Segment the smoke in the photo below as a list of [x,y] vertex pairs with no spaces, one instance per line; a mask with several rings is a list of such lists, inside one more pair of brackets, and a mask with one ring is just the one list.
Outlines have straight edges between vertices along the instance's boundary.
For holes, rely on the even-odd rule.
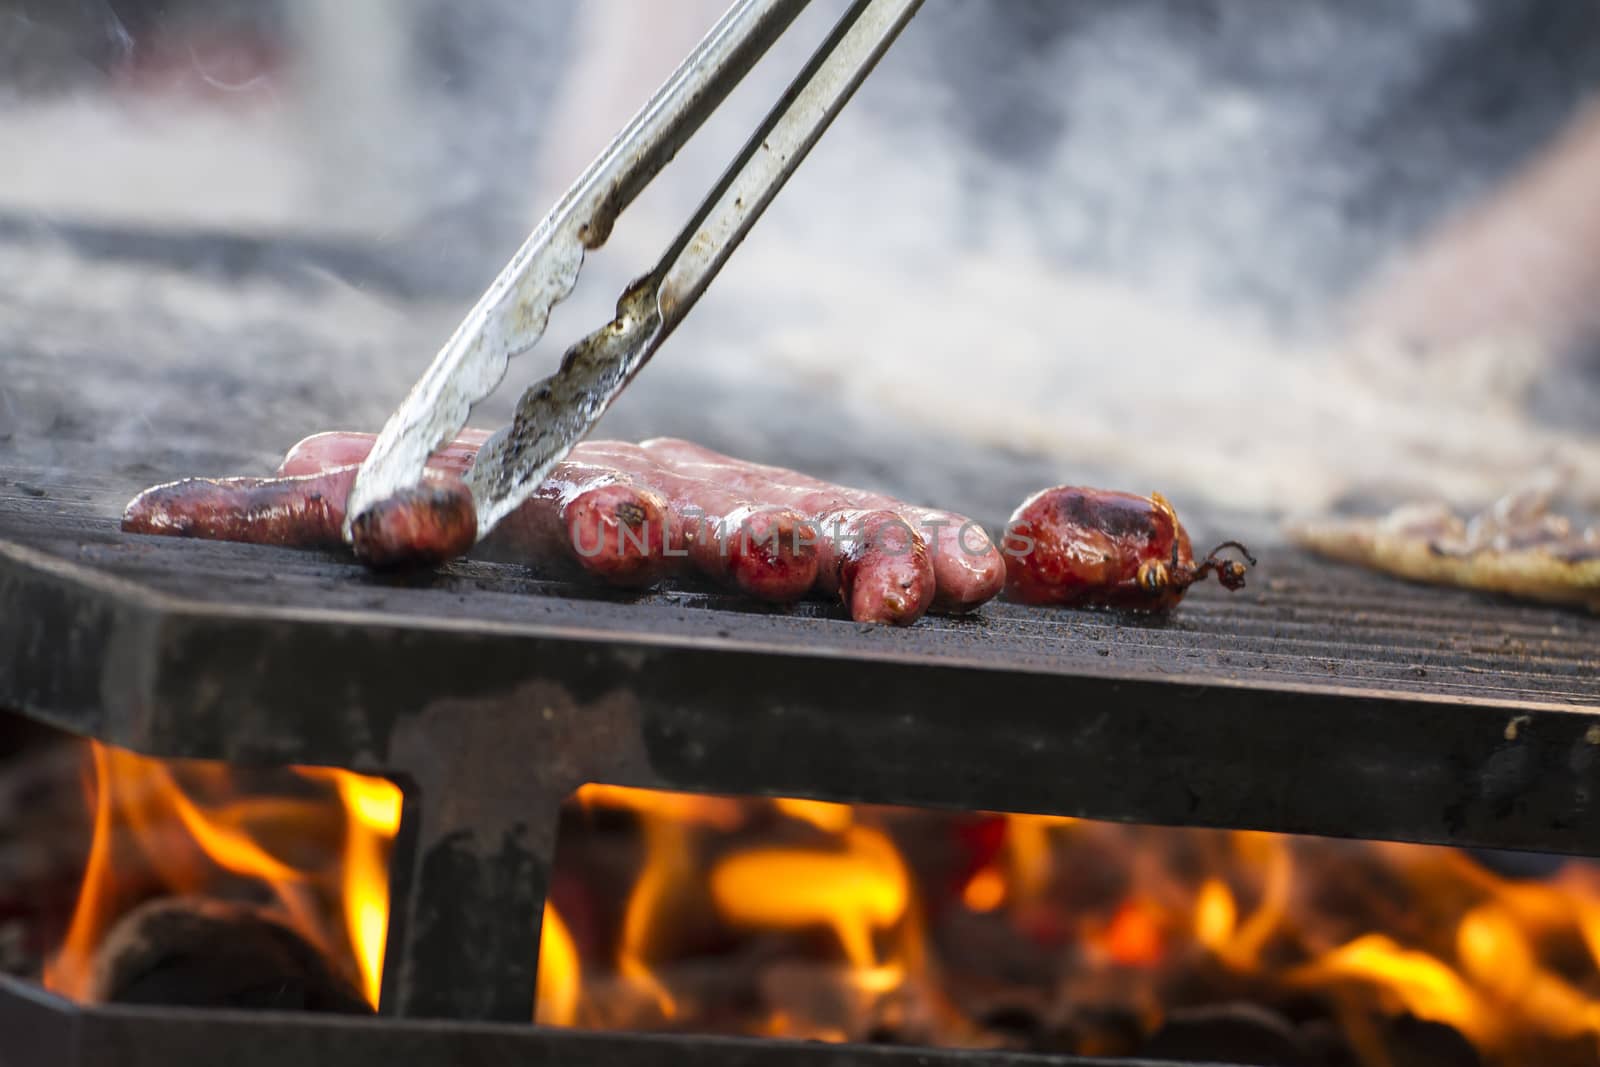
[[[1425,231],[1504,179],[1561,128],[1591,82],[1570,48],[1564,77],[1526,71],[1551,57],[1517,52],[1484,59],[1483,36],[1505,35],[1517,20],[1473,0],[1432,0],[1397,13],[1390,4],[1288,5],[1243,1],[930,5],[803,168],[693,316],[635,388],[646,401],[649,378],[693,370],[721,381],[810,383],[820,433],[832,408],[927,429],[960,446],[1032,451],[1053,458],[1064,481],[1112,470],[1135,484],[1249,510],[1314,511],[1355,498],[1442,496],[1464,502],[1491,497],[1540,469],[1594,471],[1594,438],[1541,427],[1506,384],[1560,371],[1512,346],[1414,366],[1389,349],[1362,349],[1338,332],[1346,301]],[[602,257],[610,285],[648,262],[798,60],[793,48],[763,67],[693,154],[640,204]],[[611,130],[659,72],[640,68],[634,85],[603,55],[573,71],[560,128]],[[1471,61],[1483,83],[1458,100],[1451,65]],[[1581,25],[1600,41],[1600,4]],[[1496,122],[1485,119],[1485,100],[1510,109]],[[1594,494],[1592,475],[1578,474],[1575,489]],[[601,14],[611,44],[622,24]],[[1405,151],[1373,152],[1407,135]]]
[[[1345,335],[1347,308],[1436,228],[1513,178],[1563,132],[1600,78],[1600,2],[1505,5],[1492,0],[1357,0],[1296,5],[1267,0],[932,0],[685,323],[622,400],[607,427],[748,442],[778,462],[862,424],[884,429],[874,439],[834,439],[834,451],[874,450],[863,464],[904,485],[909,467],[972,470],[954,454],[1022,455],[1056,481],[1103,479],[1221,507],[1277,512],[1421,495],[1478,503],[1546,468],[1571,469],[1577,490],[1600,498],[1595,420],[1559,429],[1529,413],[1534,386],[1570,372],[1541,353],[1494,338],[1425,360]],[[98,41],[93,78],[0,114],[0,131],[33,149],[0,176],[0,211],[208,228],[359,246],[403,282],[388,292],[307,253],[323,298],[280,297],[294,333],[331,338],[382,323],[385,358],[299,369],[294,382],[328,374],[378,408],[394,403],[539,216],[719,15],[724,0],[542,2],[411,0],[338,4],[284,0],[267,8],[234,4],[104,4],[76,37],[50,24],[59,41]],[[652,262],[845,3],[819,0],[624,219],[537,350],[522,358],[480,420],[503,417],[519,389],[552,369],[564,345],[605,320],[620,288]],[[103,303],[107,320],[160,306],[151,339],[194,305],[214,332],[236,304],[266,331],[263,290],[219,279],[205,297]],[[270,35],[284,58],[263,82],[222,72],[204,52],[160,46],[193,41],[196,24]],[[102,85],[172,56],[198,95],[127,98]],[[94,268],[38,306],[81,306]],[[44,21],[0,3],[0,18],[40,35]],[[697,388],[707,409],[686,425],[681,397]],[[207,284],[164,276],[168,296]],[[896,435],[944,448],[895,451]]]

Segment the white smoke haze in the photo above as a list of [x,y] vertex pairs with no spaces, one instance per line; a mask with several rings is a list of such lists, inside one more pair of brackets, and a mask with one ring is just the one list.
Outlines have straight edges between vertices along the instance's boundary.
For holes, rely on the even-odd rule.
[[[1497,336],[1426,358],[1342,332],[1349,303],[1432,228],[1528,165],[1600,82],[1583,58],[1552,64],[1543,38],[1489,64],[1481,51],[1508,36],[1488,0],[1279,4],[1261,0],[1122,3],[932,0],[679,331],[618,405],[634,427],[670,379],[718,384],[708,423],[762,417],[737,408],[741,394],[792,396],[819,434],[841,416],[915,428],[960,449],[1039,454],[1064,482],[1111,470],[1132,489],[1271,514],[1323,510],[1352,500],[1436,496],[1470,507],[1549,469],[1565,471],[1580,502],[1600,503],[1600,418],[1547,420],[1529,397],[1582,368]],[[85,218],[366,240],[419,279],[404,302],[325,272],[318,297],[297,302],[308,337],[360,330],[376,355],[316,369],[389,408],[535,220],[715,19],[722,0],[352,4],[338,9],[301,0],[281,5],[294,62],[261,82],[206,68],[231,97],[130,103],[91,86],[20,95],[0,110],[0,140],[31,145],[22,165],[0,173],[0,208],[43,221]],[[820,0],[624,220],[536,351],[518,360],[490,411],[503,414],[519,389],[552,369],[564,345],[605,320],[618,290],[653,260],[840,9],[843,0]],[[81,284],[109,272],[64,260],[59,270],[23,280],[35,303],[120,309],[147,303],[125,283]],[[157,304],[217,332],[263,297],[252,288],[185,280],[171,271]],[[1505,83],[1523,110],[1507,118],[1471,94]],[[1600,38],[1559,31],[1569,49],[1600,54]],[[1580,29],[1600,27],[1574,0],[1563,17]]]
[[[1475,15],[1472,3],[1419,4],[1404,32],[1366,34],[1341,56],[1347,79],[1322,109],[1273,85],[1219,86],[1167,5],[1108,19],[1084,37],[1065,36],[1036,67],[1025,93],[1063,110],[1071,135],[1037,147],[1024,167],[978,157],[945,120],[952,98],[983,87],[930,77],[915,52],[919,23],[837,124],[648,375],[671,374],[673,365],[700,365],[719,376],[782,374],[827,385],[821,397],[949,432],[951,439],[1048,454],[1070,479],[1074,468],[1121,470],[1153,487],[1251,509],[1306,512],[1364,492],[1481,502],[1551,467],[1569,473],[1580,496],[1600,491],[1593,434],[1542,428],[1504,379],[1528,371],[1515,347],[1454,354],[1446,364],[1406,366],[1399,351],[1361,352],[1332,332],[1341,293],[1328,281],[1401,234],[1360,231],[1347,214],[1368,162],[1320,150],[1319,139],[1386,106],[1421,41],[1461,31]],[[1352,31],[1308,18],[1254,46],[1282,64],[1349,43]],[[693,196],[623,226],[605,256],[646,263]],[[592,129],[615,126],[617,109],[579,97],[574,102]],[[966,21],[980,34],[998,5],[968,5]],[[1486,185],[1491,176],[1444,174],[1440,185]],[[1482,362],[1503,366],[1476,387],[1465,381]],[[769,63],[763,80],[769,99],[779,79]]]

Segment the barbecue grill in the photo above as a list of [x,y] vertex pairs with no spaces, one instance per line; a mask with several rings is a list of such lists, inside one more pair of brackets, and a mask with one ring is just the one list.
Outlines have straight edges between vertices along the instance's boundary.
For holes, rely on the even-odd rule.
[[[20,277],[63,242],[110,276],[132,261],[129,277],[0,316],[0,425],[0,467],[0,712],[152,757],[220,761],[234,768],[333,767],[393,779],[405,792],[390,865],[379,1017],[78,1003],[25,978],[0,974],[0,1067],[230,1061],[235,1064],[635,1063],[657,1067],[943,1067],[1082,1064],[1081,1057],[655,1034],[591,1033],[529,1024],[561,806],[585,784],[1276,832],[1600,857],[1600,818],[1590,794],[1600,756],[1600,618],[1404,583],[1268,545],[1243,594],[1201,585],[1169,619],[994,604],[969,617],[928,617],[907,630],[854,624],[836,604],[759,605],[689,582],[640,595],[553,579],[517,564],[462,558],[429,573],[375,574],[339,553],[123,535],[115,517],[132,492],[162,478],[242,471],[305,430],[379,426],[397,359],[369,360],[361,350],[410,349],[341,322],[303,331],[301,299],[323,267],[345,283],[426,299],[413,271],[396,268],[382,244],[139,228],[0,213],[0,240],[16,244]],[[785,383],[711,383],[688,374],[641,385],[605,423],[606,435],[712,434],[706,445],[996,520],[1026,492],[1063,478],[1147,490],[1119,473],[986,449],[933,416],[912,430],[874,409],[865,428],[830,397],[826,433]],[[652,276],[664,296],[593,337],[637,331],[587,386],[558,445],[581,435],[675,323],[769,196],[802,156],[807,136],[770,128],[747,144],[752,173],[707,201],[718,222],[688,227]],[[645,157],[620,140],[612,186],[567,220],[535,282],[561,277],[703,116],[693,91],[686,112],[661,111]],[[175,266],[194,283],[208,262],[212,282],[270,282],[259,316],[190,316],[187,297],[128,282],[149,265]],[[1275,515],[1222,516],[1182,504],[1198,543],[1239,535],[1254,545]],[[544,328],[540,302],[489,303],[513,319],[509,333],[486,332],[502,361]],[[847,83],[833,73],[815,97],[785,96],[811,134]],[[491,360],[448,390],[461,409],[427,424],[447,437],[479,395]],[[551,417],[536,385],[508,450],[513,460]],[[537,482],[537,464],[512,464],[487,494],[512,507],[507,485]],[[393,488],[418,472],[399,461],[373,484]],[[490,426],[511,416],[489,399],[475,413]],[[540,237],[503,277],[538,265]],[[787,22],[804,4],[772,0],[769,16]],[[754,60],[741,46],[710,84]],[[417,468],[431,441],[406,432]],[[918,5],[883,1],[894,25]],[[703,418],[717,407],[736,408],[726,427]],[[326,382],[310,351],[343,369]],[[764,16],[753,41],[778,32]]]
[[687,587],[632,598],[537,578],[519,566],[462,559],[426,576],[377,577],[335,554],[121,535],[99,501],[107,491],[92,478],[9,468],[0,473],[0,703],[71,731],[155,756],[216,758],[242,764],[320,764],[388,774],[408,787],[397,853],[381,1021],[75,1006],[14,978],[0,986],[0,1027],[29,1037],[20,1062],[98,1064],[228,1055],[238,1062],[458,1062],[461,1058],[750,1064],[965,1063],[972,1054],[666,1037],[588,1035],[507,1024],[527,1020],[534,992],[537,937],[560,802],[581,783],[1034,813],[1600,855],[1600,826],[1590,794],[1600,750],[1600,623],[1582,615],[1415,587],[1280,551],[1267,553],[1254,590],[1232,597],[1206,587],[1168,621],[992,604],[974,618],[930,618],[905,631],[854,625],[829,604],[771,611]]

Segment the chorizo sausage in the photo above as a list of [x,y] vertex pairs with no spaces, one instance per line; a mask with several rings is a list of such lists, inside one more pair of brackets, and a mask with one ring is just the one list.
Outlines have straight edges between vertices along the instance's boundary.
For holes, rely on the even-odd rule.
[[1196,564],[1189,537],[1170,504],[1159,493],[1146,497],[1130,493],[1063,486],[1035,493],[1014,512],[1003,543],[1008,574],[1007,591],[1011,598],[1027,604],[1114,608],[1142,612],[1163,612],[1175,607],[1193,583],[1214,572],[1223,586],[1233,591],[1245,585],[1245,564],[1218,556],[1223,549],[1236,548],[1252,566],[1256,560],[1238,542],[1225,542]]

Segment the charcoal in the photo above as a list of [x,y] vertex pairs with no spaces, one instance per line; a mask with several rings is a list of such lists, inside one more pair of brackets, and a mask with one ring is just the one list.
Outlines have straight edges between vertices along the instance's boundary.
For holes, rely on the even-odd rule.
[[254,907],[203,898],[169,897],[146,903],[125,915],[112,929],[97,953],[91,999],[112,1003],[370,1015],[372,1010],[352,983],[338,973],[306,939],[279,920]]
[[1412,1067],[1479,1067],[1484,1062],[1476,1049],[1466,1037],[1449,1025],[1404,1015],[1391,1022],[1387,1034],[1387,1045],[1394,1062]]
[[1133,1055],[1142,1043],[1142,1024],[1137,1012],[1131,1007],[1107,1004],[1075,1006],[1069,1018],[1050,1022],[1036,1034],[1028,1050],[1045,1053],[1120,1057]]
[[1140,1054],[1153,1059],[1192,1062],[1221,1062],[1259,1067],[1314,1067],[1316,1062],[1302,1038],[1284,1017],[1263,1007],[1244,1003],[1237,1003],[1174,1011],[1163,1026],[1140,1050]]

